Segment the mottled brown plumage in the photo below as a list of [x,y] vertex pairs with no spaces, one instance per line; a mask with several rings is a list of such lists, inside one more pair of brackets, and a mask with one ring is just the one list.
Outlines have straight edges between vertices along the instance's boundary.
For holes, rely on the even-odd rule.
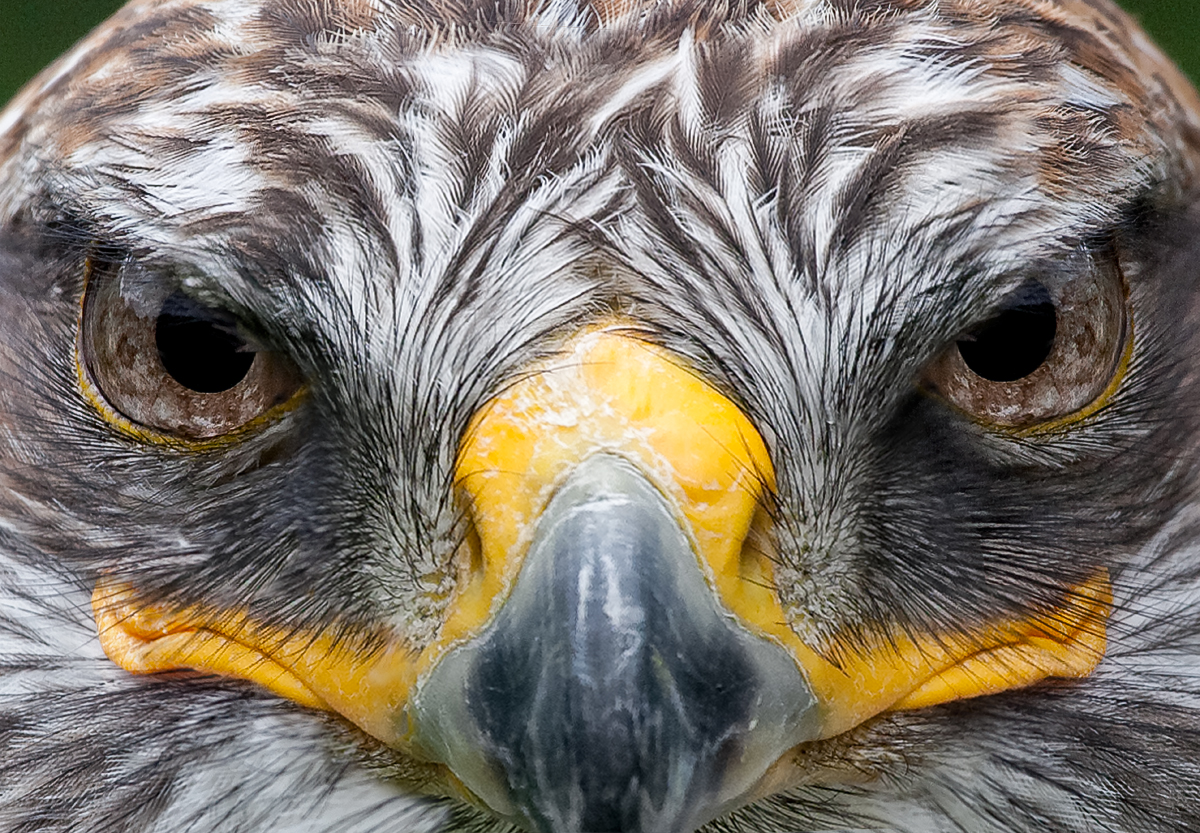
[[[307,708],[246,681],[196,672],[132,675],[104,655],[90,601],[96,587],[122,586],[147,610],[235,609],[288,634],[317,634],[358,651],[435,646],[457,597],[475,532],[456,461],[476,415],[591,328],[618,322],[736,403],[762,436],[774,470],[748,549],[772,564],[773,589],[792,635],[836,666],[892,640],[922,636],[970,651],[992,623],[1060,616],[1093,585],[1112,590],[1112,607],[1081,626],[1108,648],[1093,673],[1048,670],[1031,686],[919,708],[876,709],[848,729],[798,744],[732,804],[698,814],[706,831],[1147,832],[1200,830],[1200,518],[1196,476],[1200,117],[1197,93],[1126,15],[1105,0],[794,0],[790,2],[425,0],[140,0],[129,5],[25,89],[0,117],[0,823],[2,831],[307,831],[566,830],[536,814],[468,801],[437,755],[394,742],[336,709]],[[101,305],[111,300],[161,328],[192,319],[277,363],[243,409],[177,417],[202,402],[143,377],[165,353],[157,330],[132,343]],[[1050,308],[1059,350],[1039,357],[1007,424],[972,412],[974,402],[1017,394],[990,377],[958,399],[959,342],[985,339],[984,323]],[[648,830],[650,810],[614,810],[611,816],[622,830]],[[1039,370],[1077,344],[1071,375]]]

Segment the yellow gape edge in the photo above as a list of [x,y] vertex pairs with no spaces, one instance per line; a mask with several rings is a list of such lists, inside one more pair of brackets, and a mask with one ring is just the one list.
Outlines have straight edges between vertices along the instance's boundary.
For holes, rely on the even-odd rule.
[[[462,567],[458,587],[437,639],[420,650],[409,649],[400,637],[361,653],[330,635],[262,627],[242,611],[196,610],[166,611],[142,605],[126,585],[102,581],[92,599],[101,640],[110,659],[135,674],[189,668],[251,680],[303,705],[337,711],[380,740],[403,748],[408,742],[407,707],[416,682],[451,648],[478,635],[502,607],[519,572],[539,518],[558,487],[581,462],[599,453],[619,456],[641,471],[669,499],[693,544],[698,564],[726,608],[750,631],[780,644],[794,657],[817,697],[822,738],[837,735],[888,709],[914,709],[1028,685],[1049,677],[1079,677],[1091,673],[1106,650],[1106,622],[1111,602],[1107,572],[1066,594],[1061,607],[1026,621],[993,622],[968,635],[895,633],[867,650],[840,651],[837,667],[794,633],[775,590],[772,562],[755,547],[743,546],[767,493],[774,489],[774,471],[762,437],[737,406],[666,352],[615,326],[584,331],[562,352],[508,388],[476,415],[461,446],[455,479],[469,505],[479,545],[477,556]],[[767,781],[786,776],[778,770]]]

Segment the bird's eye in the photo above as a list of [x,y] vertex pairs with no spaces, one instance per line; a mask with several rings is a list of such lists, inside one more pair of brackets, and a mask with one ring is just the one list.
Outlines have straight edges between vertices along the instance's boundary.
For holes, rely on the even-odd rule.
[[79,359],[83,384],[103,413],[116,423],[189,440],[207,440],[229,434],[289,401],[300,388],[301,378],[294,364],[278,352],[263,349],[241,331],[237,319],[228,311],[198,301],[179,290],[155,289],[153,284],[124,277],[120,270],[94,270],[89,278],[83,306],[79,338]]
[[1119,383],[1129,341],[1124,284],[1115,265],[1088,269],[1070,280],[1027,280],[989,318],[965,332],[936,360],[925,376],[926,383],[961,410],[983,422],[1011,428],[1026,428],[1092,412]]

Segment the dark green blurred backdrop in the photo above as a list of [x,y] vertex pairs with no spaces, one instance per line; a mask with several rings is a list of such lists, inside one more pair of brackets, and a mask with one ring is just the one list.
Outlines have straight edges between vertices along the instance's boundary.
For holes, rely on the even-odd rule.
[[[6,101],[24,81],[69,46],[92,26],[121,5],[120,0],[0,0],[0,102]],[[1200,77],[1200,0],[1125,0],[1124,5],[1140,17],[1151,33],[1196,80]]]

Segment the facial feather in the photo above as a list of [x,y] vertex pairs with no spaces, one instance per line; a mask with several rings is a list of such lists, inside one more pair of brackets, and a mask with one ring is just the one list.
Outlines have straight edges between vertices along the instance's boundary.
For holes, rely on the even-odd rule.
[[[780,479],[769,543],[791,625],[834,655],[837,636],[867,641],[881,625],[969,627],[994,615],[1048,606],[1100,564],[1116,577],[1111,657],[1093,678],[882,718],[794,752],[799,785],[710,826],[735,832],[856,826],[899,831],[1190,829],[1197,761],[1194,599],[1194,379],[1181,358],[1195,355],[1190,239],[1197,138],[1195,94],[1117,10],[1101,2],[703,4],[174,2],[134,3],[24,92],[0,121],[3,331],[0,335],[0,551],[0,822],[12,829],[435,830],[446,813],[412,794],[412,772],[353,730],[228,681],[131,678],[102,658],[90,629],[87,594],[101,575],[130,575],[155,599],[244,605],[291,627],[336,621],[396,629],[417,648],[434,640],[465,531],[452,491],[455,454],[472,415],[580,328],[619,315],[739,401],[767,439]],[[295,358],[312,382],[304,405],[238,446],[188,456],[117,437],[76,391],[75,327],[88,259],[221,301]],[[980,429],[917,389],[922,367],[1026,278],[1066,272],[1109,257],[1122,265],[1133,308],[1136,358],[1122,392],[1087,425],[1022,439]],[[457,806],[462,830],[500,825]],[[78,791],[84,778],[110,789]]]

